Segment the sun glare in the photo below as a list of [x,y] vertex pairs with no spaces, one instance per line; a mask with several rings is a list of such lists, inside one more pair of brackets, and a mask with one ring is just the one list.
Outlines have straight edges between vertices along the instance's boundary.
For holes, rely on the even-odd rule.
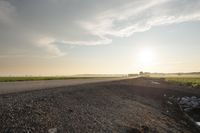
[[148,48],[144,48],[146,49],[142,49],[139,54],[138,61],[140,66],[143,67],[148,67],[153,65],[155,60],[155,54],[153,50]]

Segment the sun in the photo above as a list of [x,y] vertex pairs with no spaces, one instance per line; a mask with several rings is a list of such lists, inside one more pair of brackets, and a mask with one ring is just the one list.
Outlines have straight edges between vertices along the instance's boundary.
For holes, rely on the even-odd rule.
[[141,67],[147,67],[152,66],[155,62],[155,53],[153,49],[149,48],[146,48],[142,49],[139,53],[138,58],[138,62]]

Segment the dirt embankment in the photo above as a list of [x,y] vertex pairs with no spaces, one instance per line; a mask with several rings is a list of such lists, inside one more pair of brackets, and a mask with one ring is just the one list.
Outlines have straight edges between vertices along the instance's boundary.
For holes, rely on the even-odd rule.
[[170,102],[169,106],[167,102],[168,97],[175,96],[195,95],[199,98],[200,94],[192,92],[180,90],[179,86],[172,85],[162,80],[157,80],[145,78],[139,78],[137,79],[129,79],[118,81],[88,84],[64,87],[45,90],[0,95],[0,132],[4,133],[5,132],[39,132],[64,133],[68,132],[72,133],[97,132],[106,132],[135,133],[166,133],[170,132],[175,133],[193,133],[198,132],[192,125],[188,125],[187,121],[179,114],[174,106]]

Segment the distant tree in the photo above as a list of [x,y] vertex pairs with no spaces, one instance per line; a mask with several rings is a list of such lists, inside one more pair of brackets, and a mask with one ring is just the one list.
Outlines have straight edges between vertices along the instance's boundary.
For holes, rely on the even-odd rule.
[[128,77],[131,77],[138,76],[138,74],[128,74]]
[[139,74],[142,75],[144,74],[143,71],[140,71]]

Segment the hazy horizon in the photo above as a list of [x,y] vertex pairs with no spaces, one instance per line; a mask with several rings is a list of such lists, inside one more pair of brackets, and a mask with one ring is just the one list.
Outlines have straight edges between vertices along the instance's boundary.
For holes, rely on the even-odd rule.
[[168,73],[191,72],[200,72],[200,4],[200,0],[108,0],[85,0],[84,2],[80,0],[4,0],[0,0],[0,76],[13,75],[43,75],[65,75],[88,74],[119,74],[138,73],[141,71],[147,72]]

